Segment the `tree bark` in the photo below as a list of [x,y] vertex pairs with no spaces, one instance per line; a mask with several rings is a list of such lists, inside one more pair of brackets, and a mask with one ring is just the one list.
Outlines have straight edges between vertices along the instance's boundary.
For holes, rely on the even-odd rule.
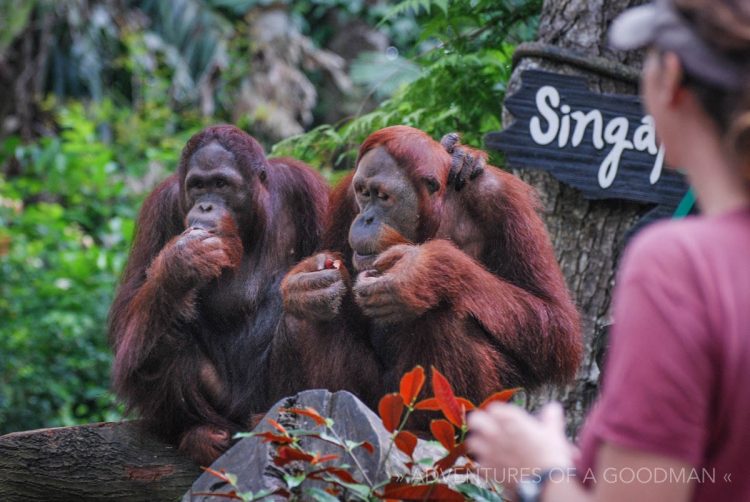
[[142,432],[133,421],[120,423],[105,423],[13,433],[0,437],[0,500],[9,502],[20,501],[96,501],[107,500],[138,501],[176,501],[191,485],[201,471],[192,461],[178,453],[176,449],[164,444]]
[[[585,348],[584,360],[574,383],[563,389],[549,388],[528,397],[527,405],[531,410],[552,399],[560,400],[567,411],[569,435],[575,437],[586,414],[598,392],[600,371],[596,360],[602,346],[606,344],[606,327],[610,321],[609,311],[617,261],[624,246],[627,232],[650,207],[645,205],[620,201],[587,201],[574,189],[559,183],[548,173],[521,169],[516,173],[539,191],[543,204],[544,217],[554,244],[559,262],[581,314]],[[626,8],[644,3],[644,0],[545,0],[540,22],[538,42],[576,51],[589,58],[599,57],[640,68],[642,54],[611,51],[607,45],[607,30],[612,20]],[[593,73],[551,58],[523,58],[515,69],[509,84],[508,96],[520,88],[522,71],[534,68],[564,74],[586,76],[592,91],[626,94],[638,92],[635,83]],[[504,127],[508,127],[514,118],[505,110],[503,116]]]

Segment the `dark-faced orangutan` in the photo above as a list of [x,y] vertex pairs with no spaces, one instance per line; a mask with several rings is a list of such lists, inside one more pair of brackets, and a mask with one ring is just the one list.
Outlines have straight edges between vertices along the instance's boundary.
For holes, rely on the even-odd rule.
[[110,316],[109,336],[115,352],[113,371],[114,389],[132,410],[137,411],[151,430],[178,446],[200,464],[209,465],[230,443],[232,432],[247,429],[252,414],[266,411],[278,396],[270,395],[269,368],[273,344],[283,313],[279,283],[291,266],[318,248],[329,192],[324,180],[305,165],[292,159],[266,159],[261,146],[251,136],[232,126],[214,126],[192,137],[184,148],[178,170],[151,193],[140,211],[134,243]]
[[[316,334],[294,340],[309,386],[352,389],[373,406],[380,395],[398,389],[398,378],[416,365],[435,366],[449,378],[457,393],[476,402],[503,388],[519,386],[532,389],[546,383],[563,383],[574,377],[582,352],[579,319],[554,255],[549,237],[537,211],[537,200],[531,188],[514,176],[492,166],[482,169],[456,169],[449,152],[457,145],[455,136],[442,146],[420,130],[398,125],[371,134],[360,148],[356,170],[333,191],[321,253],[299,263],[285,278],[282,287],[286,311]],[[485,153],[457,146],[477,159],[486,159]]]

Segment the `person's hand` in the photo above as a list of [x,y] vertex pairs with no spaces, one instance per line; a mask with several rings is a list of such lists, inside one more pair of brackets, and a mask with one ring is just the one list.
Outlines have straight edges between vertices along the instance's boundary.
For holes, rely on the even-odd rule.
[[562,408],[558,402],[547,404],[536,417],[516,405],[497,403],[490,406],[486,411],[478,410],[471,413],[468,418],[470,434],[467,440],[468,448],[483,468],[495,469],[495,479],[515,481],[514,477],[537,474],[544,469],[564,469],[572,467],[575,448],[567,439],[564,432],[565,424]]

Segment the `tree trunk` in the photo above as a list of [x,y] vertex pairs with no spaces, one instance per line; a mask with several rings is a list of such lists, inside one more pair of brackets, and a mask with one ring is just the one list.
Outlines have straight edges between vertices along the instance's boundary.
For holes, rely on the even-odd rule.
[[[575,437],[586,413],[597,395],[600,371],[596,360],[602,346],[606,344],[606,327],[610,322],[609,311],[617,261],[624,246],[626,233],[650,207],[645,205],[620,201],[587,201],[574,189],[559,183],[548,173],[523,169],[516,173],[539,191],[543,203],[544,215],[562,269],[581,314],[585,347],[584,359],[575,383],[563,389],[553,388],[529,396],[527,405],[532,409],[551,399],[562,401],[567,413],[569,434]],[[640,68],[642,54],[611,51],[607,45],[607,30],[612,20],[626,8],[644,3],[644,0],[545,0],[540,22],[538,42],[576,51],[590,60],[597,57]],[[515,69],[509,85],[508,95],[519,89],[521,71],[535,68],[570,75],[582,75],[588,79],[591,91],[627,94],[638,92],[630,71],[629,79],[621,79],[585,70],[579,65],[564,62],[554,57],[523,57]],[[506,128],[514,119],[504,110],[503,122]]]
[[81,426],[12,433],[0,437],[0,500],[9,502],[18,501],[92,501],[111,500],[134,501],[176,501],[191,485],[201,472],[192,461],[178,453],[175,448],[166,445],[142,432],[134,422],[92,424]]

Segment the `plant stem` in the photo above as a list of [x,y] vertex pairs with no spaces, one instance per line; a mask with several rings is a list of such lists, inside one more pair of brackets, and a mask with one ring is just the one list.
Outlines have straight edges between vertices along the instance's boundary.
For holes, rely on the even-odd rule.
[[364,469],[352,450],[349,446],[338,434],[332,427],[326,425],[326,427],[339,442],[343,445],[345,450],[352,458],[356,466],[371,489],[373,488],[373,484],[367,475]]
[[405,426],[408,419],[414,410],[413,406],[407,406],[407,411],[402,420],[399,426],[396,431],[392,434],[390,443],[387,450],[380,463],[378,467],[377,471],[378,475],[384,467],[389,457],[394,445],[395,441],[395,437],[402,431]]
[[468,431],[468,428],[465,423],[460,429],[459,444],[464,442],[465,438],[466,435]]

